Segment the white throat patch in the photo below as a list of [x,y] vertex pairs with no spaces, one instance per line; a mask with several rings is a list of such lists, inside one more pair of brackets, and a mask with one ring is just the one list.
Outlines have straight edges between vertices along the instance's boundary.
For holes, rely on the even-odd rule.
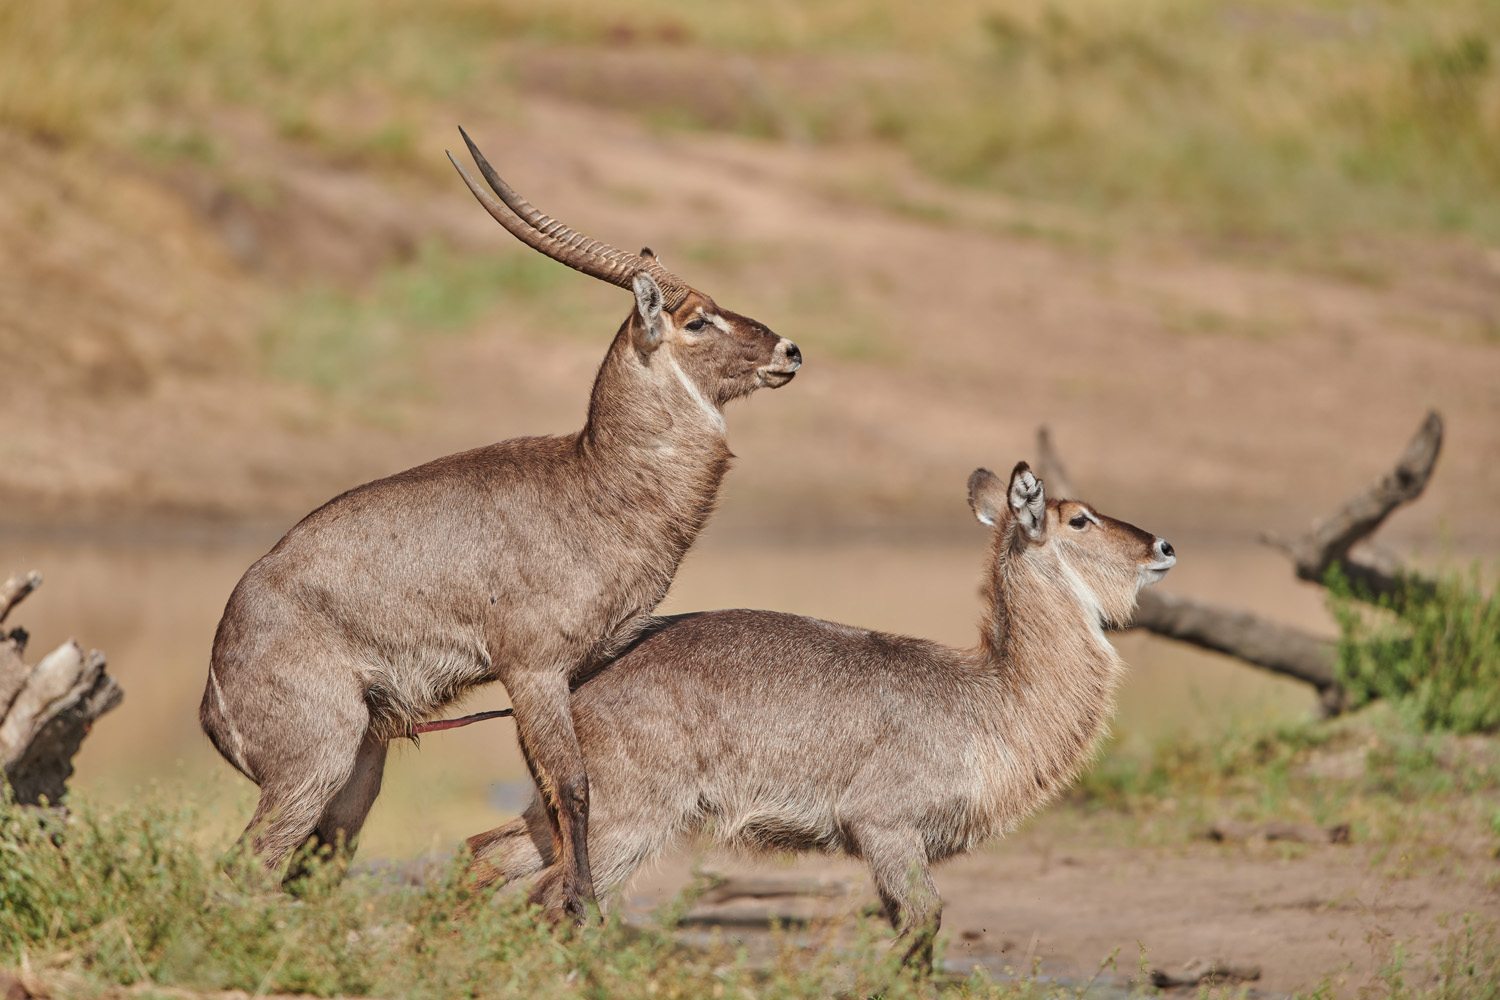
[[671,369],[682,386],[699,407],[716,430],[722,434],[727,430],[723,413],[706,399],[700,390],[687,376],[674,357],[668,354],[666,359]]
[[1071,565],[1060,548],[1055,548],[1054,553],[1062,570],[1068,589],[1088,617],[1091,634],[1095,641],[1112,653],[1113,649],[1105,636],[1102,628],[1103,609],[1102,603],[1094,592]]

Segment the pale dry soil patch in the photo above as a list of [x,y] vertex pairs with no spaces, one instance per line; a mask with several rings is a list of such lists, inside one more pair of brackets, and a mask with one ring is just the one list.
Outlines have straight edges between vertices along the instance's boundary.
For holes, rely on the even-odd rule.
[[[1195,956],[1261,968],[1253,987],[1274,995],[1313,991],[1326,980],[1337,996],[1352,996],[1375,983],[1398,943],[1408,952],[1407,983],[1420,987],[1431,974],[1431,957],[1467,913],[1489,921],[1500,919],[1499,865],[1478,851],[1463,864],[1413,871],[1373,845],[1291,846],[1261,841],[1220,845],[1201,838],[1166,846],[1117,846],[1121,838],[1059,829],[1067,826],[1046,818],[1035,828],[938,867],[934,874],[943,899],[943,932],[948,970],[963,972],[978,964],[993,973],[1032,973],[1085,983],[1109,955],[1117,955],[1111,979],[1137,976],[1143,950],[1150,968],[1177,969]],[[858,886],[856,904],[870,905],[875,898],[860,864],[818,857],[770,868],[734,860],[683,855],[640,877],[626,896],[629,911],[649,912],[691,882],[694,868],[834,878]],[[731,926],[722,933],[756,946],[763,932]],[[851,906],[829,902],[820,912],[832,916]]]

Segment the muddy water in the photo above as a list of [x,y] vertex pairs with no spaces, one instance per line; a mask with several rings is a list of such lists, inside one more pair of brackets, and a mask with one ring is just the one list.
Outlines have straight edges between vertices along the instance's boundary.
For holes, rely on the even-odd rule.
[[[154,794],[195,803],[206,838],[227,838],[244,822],[254,797],[250,785],[221,762],[198,729],[196,717],[212,635],[228,594],[243,570],[275,540],[269,537],[210,543],[42,540],[0,536],[0,575],[38,568],[46,584],[13,613],[10,623],[31,632],[30,660],[71,636],[104,651],[127,696],[121,708],[100,722],[78,757],[74,788],[106,802]],[[984,539],[977,533],[972,545],[886,545],[860,543],[775,549],[708,538],[689,556],[663,611],[747,606],[787,610],[969,646],[975,641]],[[362,844],[366,856],[407,854],[448,844],[504,819],[516,796],[488,794],[493,783],[525,781],[510,722],[501,721],[426,737],[419,750],[404,744],[392,754],[384,790]],[[1121,695],[1115,730],[1125,740],[1149,740],[1176,729],[1210,733],[1240,719],[1305,714],[1313,702],[1307,690],[1224,659],[1133,632],[1115,637],[1133,671]],[[1317,589],[1294,583],[1280,557],[1255,548],[1183,543],[1179,563],[1164,587],[1251,608],[1293,623],[1331,631]],[[507,704],[497,687],[474,695],[463,707],[470,711]]]

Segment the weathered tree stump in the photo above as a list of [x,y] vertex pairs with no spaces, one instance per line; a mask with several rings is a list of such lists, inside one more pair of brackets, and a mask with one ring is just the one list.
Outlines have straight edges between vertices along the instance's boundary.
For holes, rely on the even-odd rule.
[[[124,695],[114,679],[105,672],[106,658],[98,649],[86,653],[72,638],[30,667],[22,659],[29,635],[17,627],[0,636],[0,767],[17,803],[60,805],[66,794],[66,784],[73,772],[72,760],[95,721],[120,703]],[[0,589],[0,625],[12,609],[41,584],[41,575],[35,572],[10,579]]]

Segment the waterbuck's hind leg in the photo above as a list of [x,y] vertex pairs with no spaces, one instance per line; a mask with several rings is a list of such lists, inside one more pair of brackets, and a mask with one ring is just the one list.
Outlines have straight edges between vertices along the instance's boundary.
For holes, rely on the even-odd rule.
[[[326,677],[345,682],[337,695],[319,701],[279,689],[265,674],[228,673],[221,681],[224,716],[239,724],[237,748],[245,769],[260,784],[260,797],[254,814],[239,843],[253,854],[269,874],[277,872],[291,853],[308,841],[322,824],[333,843],[341,826],[352,839],[378,792],[385,754],[384,746],[368,745],[369,711],[353,675],[330,670]],[[273,712],[263,706],[268,700],[277,707]]]
[[498,884],[507,884],[552,866],[556,859],[550,824],[540,803],[534,803],[525,814],[493,830],[468,838],[467,844],[473,858],[468,869],[473,888],[477,890]]
[[527,902],[542,909],[547,917],[555,921],[571,917],[564,901],[565,874],[564,865],[559,863],[552,826],[543,804],[538,800],[520,817],[493,830],[468,838],[468,845],[474,857],[468,869],[474,891],[497,885],[506,885],[539,872],[544,872],[527,895]]
[[898,936],[893,948],[904,949],[903,964],[912,965],[925,974],[932,973],[933,949],[941,918],[941,901],[931,875],[920,833],[916,831],[877,830],[859,832],[858,843],[888,917]]
[[329,860],[345,869],[354,852],[357,838],[380,791],[388,747],[387,741],[366,735],[357,752],[352,771],[342,787],[335,792],[325,807],[313,831],[297,853],[283,881],[287,883],[307,875],[311,858],[325,856],[325,851],[333,853]]
[[[304,775],[279,775],[263,780],[259,802],[249,825],[239,839],[241,847],[249,849],[268,873],[276,873],[292,852],[312,839],[320,819],[330,803],[348,780],[354,769],[355,752],[350,752],[342,767],[335,770],[322,761],[323,767]],[[303,872],[300,865],[295,865],[284,881],[299,877]]]

